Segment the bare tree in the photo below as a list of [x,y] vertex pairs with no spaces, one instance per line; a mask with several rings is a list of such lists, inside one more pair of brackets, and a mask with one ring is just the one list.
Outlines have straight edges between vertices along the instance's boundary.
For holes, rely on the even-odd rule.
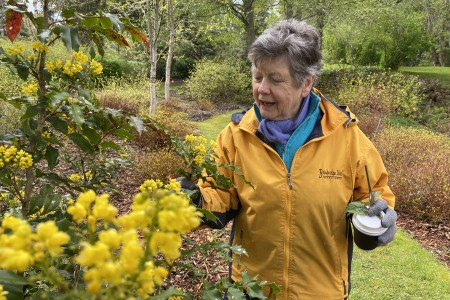
[[169,102],[171,98],[170,94],[171,74],[171,68],[175,45],[175,31],[174,12],[173,7],[174,5],[172,0],[167,0],[167,20],[169,31],[169,41],[167,58],[166,62],[165,83],[165,100]]
[[158,59],[158,44],[162,18],[161,15],[161,0],[147,0],[147,17],[148,23],[147,23],[149,38],[149,45],[150,43],[149,52],[150,76],[150,104],[149,115],[153,114],[156,110],[157,98],[157,93],[156,89],[157,85],[156,71]]

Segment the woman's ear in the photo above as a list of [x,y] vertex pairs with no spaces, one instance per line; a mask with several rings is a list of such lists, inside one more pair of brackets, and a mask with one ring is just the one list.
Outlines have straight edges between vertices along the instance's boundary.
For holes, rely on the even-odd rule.
[[307,76],[303,84],[302,91],[302,98],[305,98],[310,92],[312,88],[313,84],[315,80],[315,76],[314,75],[311,75]]

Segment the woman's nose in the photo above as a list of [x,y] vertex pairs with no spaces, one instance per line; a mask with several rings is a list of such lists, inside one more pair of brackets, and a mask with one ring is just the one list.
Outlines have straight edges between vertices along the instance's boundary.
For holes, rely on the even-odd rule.
[[258,87],[258,93],[263,94],[268,94],[270,93],[270,89],[266,79],[263,79],[260,83]]

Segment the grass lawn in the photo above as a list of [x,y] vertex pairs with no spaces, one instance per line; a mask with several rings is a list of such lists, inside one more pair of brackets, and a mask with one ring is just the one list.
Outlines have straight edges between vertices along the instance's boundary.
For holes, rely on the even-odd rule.
[[402,72],[409,73],[417,75],[428,78],[437,79],[441,81],[442,85],[448,88],[450,88],[450,67],[437,67],[432,66],[428,67],[400,67],[400,71]]
[[[355,248],[352,270],[352,289],[350,300],[411,300],[416,299],[439,300],[450,300],[450,271],[428,251],[422,247],[405,232],[399,230],[394,241],[385,247],[378,248],[369,252]],[[215,139],[222,128],[230,121],[231,112],[200,122],[195,122],[202,134],[208,139]]]

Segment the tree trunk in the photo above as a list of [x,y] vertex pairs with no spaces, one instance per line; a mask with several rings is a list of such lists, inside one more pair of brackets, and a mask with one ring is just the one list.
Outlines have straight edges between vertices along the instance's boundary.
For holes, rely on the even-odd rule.
[[150,77],[150,96],[149,115],[154,114],[156,110],[157,98],[156,88],[157,82],[156,76],[157,58],[157,50],[159,30],[160,15],[159,8],[159,0],[148,0],[148,11],[147,9],[149,39],[150,43],[149,51]]
[[171,72],[171,68],[175,43],[175,28],[174,19],[173,4],[172,0],[167,0],[167,18],[169,30],[169,45],[167,58],[166,62],[165,83],[165,100],[170,102],[171,98],[170,94]]
[[443,68],[446,64],[445,50],[446,42],[445,38],[443,34],[440,34],[438,40],[439,38],[438,45],[439,49],[438,53],[438,57],[439,65]]
[[256,37],[256,33],[254,21],[254,11],[253,0],[243,0],[244,16],[245,20],[244,24],[245,24],[246,40],[247,52],[255,39]]
[[294,17],[294,14],[293,5],[292,1],[288,0],[284,0],[283,3],[283,7],[285,18],[286,19],[290,19]]

